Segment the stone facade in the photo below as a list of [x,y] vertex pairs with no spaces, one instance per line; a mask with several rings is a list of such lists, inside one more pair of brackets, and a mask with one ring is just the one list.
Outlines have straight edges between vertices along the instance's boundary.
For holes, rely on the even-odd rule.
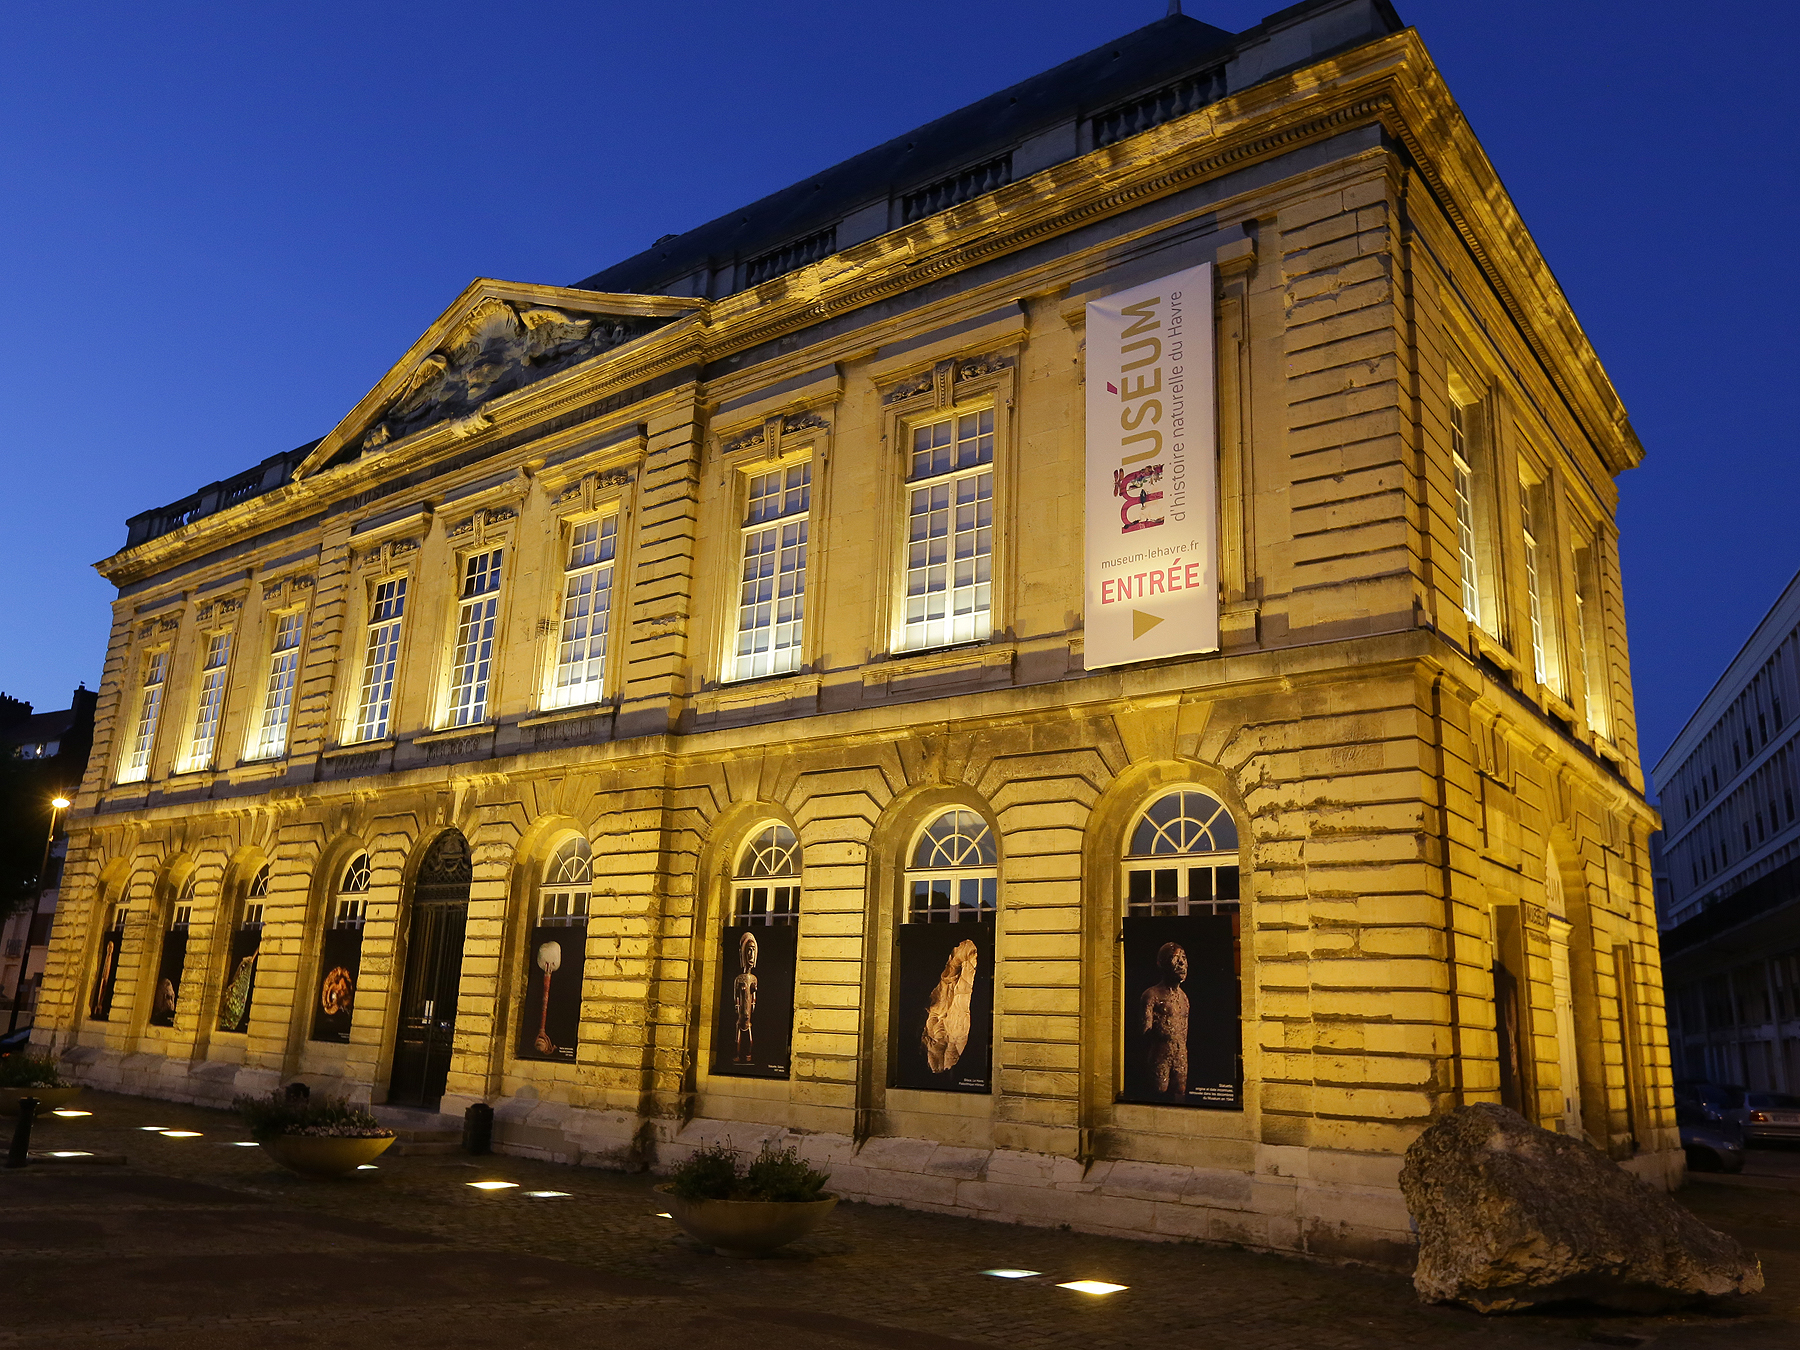
[[[1025,173],[1055,125],[1024,138],[1002,186],[827,255],[748,289],[644,296],[477,281],[283,483],[162,529],[101,564],[118,589],[93,759],[80,799],[40,1012],[41,1038],[89,1082],[209,1103],[295,1077],[378,1104],[389,1095],[417,868],[447,830],[468,840],[471,873],[444,1112],[495,1102],[502,1149],[615,1166],[667,1166],[707,1139],[790,1139],[831,1164],[841,1193],[965,1214],[1372,1260],[1404,1259],[1412,1240],[1396,1180],[1403,1150],[1429,1120],[1463,1102],[1507,1099],[1550,1126],[1580,1131],[1658,1184],[1679,1178],[1646,841],[1654,825],[1637,760],[1616,541],[1614,476],[1642,457],[1616,394],[1419,40],[1382,5],[1322,0],[1208,48],[1210,102],[1108,143],[1075,111],[1063,156]],[[1202,261],[1216,264],[1221,652],[1087,672],[1082,637],[1084,304]],[[1129,996],[1119,959],[1128,840],[1148,805],[1186,787],[1229,809],[1240,877],[1241,1110],[1120,1101]],[[978,817],[996,842],[991,1092],[896,1087],[895,944],[919,831],[950,808]],[[906,449],[917,426],[973,410],[993,417],[992,633],[951,647],[905,648]],[[803,858],[789,1077],[721,1074],[718,1001],[733,998],[719,938],[747,841],[774,823],[792,830]],[[752,476],[810,466],[805,616],[794,670],[735,680],[745,492]],[[531,1058],[532,917],[548,860],[578,836],[594,857],[574,1060]],[[571,530],[616,521],[602,691],[579,707],[555,704]],[[357,997],[347,1041],[311,1039],[322,939],[347,865],[369,864]],[[505,551],[484,715],[461,727],[454,661],[470,557]],[[409,584],[388,725],[359,740],[379,584]],[[254,758],[281,617],[304,615],[288,735],[278,753]],[[233,936],[260,875],[262,935],[246,1029],[218,1030]],[[159,955],[182,903],[188,956],[172,1026],[152,1018]],[[217,634],[234,635],[211,755],[192,759]],[[141,748],[148,662],[167,650],[161,721]],[[94,983],[116,943],[110,1004],[99,1009]]]

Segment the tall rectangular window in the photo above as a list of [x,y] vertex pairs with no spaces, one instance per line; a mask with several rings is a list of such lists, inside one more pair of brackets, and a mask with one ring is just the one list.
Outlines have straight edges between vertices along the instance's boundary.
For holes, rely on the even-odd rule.
[[164,649],[149,654],[146,658],[137,725],[118,777],[120,783],[140,782],[147,778],[166,680],[169,651]]
[[1450,417],[1459,554],[1461,563],[1462,606],[1470,621],[1480,624],[1482,619],[1474,502],[1474,479],[1468,408],[1452,398]]
[[1598,575],[1594,545],[1575,550],[1576,610],[1586,720],[1589,727],[1604,738],[1611,738],[1604,625],[1598,594]]
[[958,414],[913,428],[908,485],[908,556],[905,582],[904,649],[924,649],[983,639],[990,634],[992,587],[994,411],[990,408]]
[[271,759],[283,753],[287,745],[294,685],[296,680],[303,628],[303,614],[297,612],[279,616],[274,635],[263,710],[252,757],[256,759]]
[[226,689],[232,634],[225,632],[210,635],[202,667],[202,675],[194,726],[184,767],[188,771],[206,769],[212,762]]
[[748,481],[747,506],[742,534],[742,562],[736,654],[730,678],[743,679],[795,671],[801,663],[810,500],[811,462],[752,476]]
[[565,571],[564,595],[556,671],[550,707],[569,707],[598,701],[602,697],[617,530],[617,517],[580,523],[572,527]]
[[447,727],[459,727],[479,723],[485,719],[494,650],[503,550],[498,548],[466,557],[456,635],[452,658]]
[[365,658],[357,715],[352,737],[357,742],[382,739],[388,736],[408,579],[400,577],[377,584],[372,594],[365,646]]
[[1521,513],[1523,549],[1534,676],[1538,683],[1561,693],[1561,673],[1556,641],[1555,607],[1549,597],[1548,578],[1540,568],[1540,532],[1546,513],[1544,484],[1521,480]]

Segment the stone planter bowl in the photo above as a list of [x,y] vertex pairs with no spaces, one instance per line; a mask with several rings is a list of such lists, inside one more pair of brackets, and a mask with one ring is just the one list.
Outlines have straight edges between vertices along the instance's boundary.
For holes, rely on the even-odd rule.
[[283,1135],[259,1141],[260,1147],[279,1164],[301,1175],[317,1179],[336,1179],[352,1174],[359,1166],[373,1161],[394,1143],[394,1136],[356,1137]]
[[0,1087],[0,1115],[15,1117],[18,1113],[18,1104],[23,1098],[34,1097],[39,1101],[38,1112],[39,1116],[63,1106],[75,1097],[81,1090],[81,1086],[67,1086],[59,1087],[39,1086],[35,1087]]
[[743,1200],[685,1200],[673,1195],[666,1184],[654,1188],[668,1204],[671,1217],[688,1235],[727,1257],[759,1257],[810,1234],[838,1204],[838,1197],[829,1194],[816,1201],[794,1202]]

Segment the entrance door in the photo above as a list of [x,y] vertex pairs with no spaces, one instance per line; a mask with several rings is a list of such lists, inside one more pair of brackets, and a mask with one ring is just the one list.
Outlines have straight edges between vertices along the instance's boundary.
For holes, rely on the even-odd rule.
[[389,1104],[436,1108],[443,1094],[452,1055],[471,874],[467,842],[453,830],[439,838],[422,865],[414,890],[406,948],[406,965],[388,1100]]

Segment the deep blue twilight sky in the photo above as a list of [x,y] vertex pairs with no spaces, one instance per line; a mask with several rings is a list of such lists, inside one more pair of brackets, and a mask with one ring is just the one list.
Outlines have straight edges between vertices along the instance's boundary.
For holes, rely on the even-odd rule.
[[[1165,0],[917,0],[901,6],[815,0],[683,4],[396,2],[52,4],[24,0],[0,33],[0,271],[8,317],[0,329],[0,487],[9,503],[0,604],[0,689],[48,709],[100,675],[110,593],[89,565],[123,543],[123,518],[325,433],[475,275],[563,284],[1162,15]],[[1800,562],[1794,392],[1800,86],[1790,77],[1800,9],[1786,0],[1678,7],[1646,0],[1395,0],[1439,62],[1618,386],[1649,455],[1622,483],[1625,583],[1646,766],[1660,753]],[[1186,0],[1188,14],[1239,31],[1279,7],[1279,0]]]

